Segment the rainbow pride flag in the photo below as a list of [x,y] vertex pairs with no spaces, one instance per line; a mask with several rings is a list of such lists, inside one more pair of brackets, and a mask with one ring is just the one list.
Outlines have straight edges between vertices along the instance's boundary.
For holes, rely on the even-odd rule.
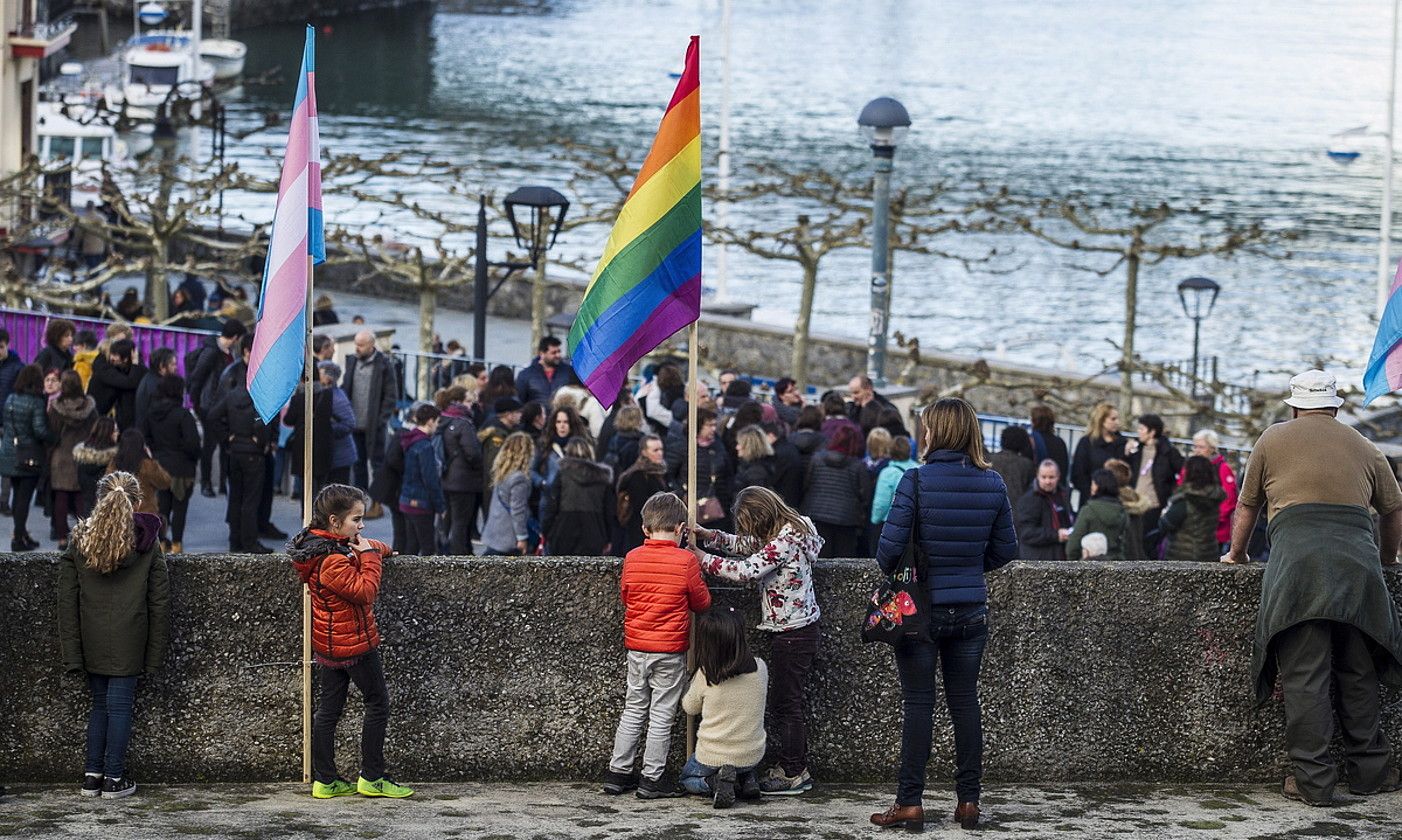
[[699,36],[692,37],[686,53],[685,67],[660,126],[651,149],[612,230],[567,339],[573,366],[578,376],[606,409],[613,405],[632,365],[677,331],[700,317],[702,253]]

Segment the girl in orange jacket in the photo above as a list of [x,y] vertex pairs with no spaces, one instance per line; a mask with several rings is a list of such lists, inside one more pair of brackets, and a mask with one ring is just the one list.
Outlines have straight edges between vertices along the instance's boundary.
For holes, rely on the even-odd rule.
[[[314,503],[311,524],[292,539],[288,551],[303,583],[309,587],[312,607],[312,645],[317,663],[322,667],[321,691],[312,731],[313,798],[326,799],[358,793],[365,796],[403,798],[413,793],[385,776],[383,748],[387,726],[389,701],[379,649],[380,638],[373,609],[380,585],[383,557],[393,554],[387,546],[362,536],[368,497],[358,488],[334,483],[320,490]],[[344,707],[349,683],[353,682],[362,693],[366,708],[362,733],[360,777],[355,785],[338,776],[334,754],[335,731]]]

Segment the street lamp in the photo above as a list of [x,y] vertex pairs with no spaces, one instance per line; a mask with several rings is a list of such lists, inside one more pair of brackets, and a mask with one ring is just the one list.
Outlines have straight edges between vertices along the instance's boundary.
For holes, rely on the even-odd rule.
[[476,227],[474,278],[473,345],[473,359],[486,364],[486,328],[488,303],[496,289],[489,289],[489,268],[506,268],[506,274],[498,281],[497,288],[515,272],[531,266],[530,262],[489,262],[488,257],[488,232],[485,195],[479,195],[479,208]]
[[[531,264],[536,268],[536,277],[532,285],[532,328],[531,345],[533,353],[544,333],[545,284],[546,268],[545,254],[554,244],[562,227],[570,203],[558,190],[543,186],[520,187],[505,198],[505,207],[518,245],[528,249]],[[518,208],[529,208],[529,220],[516,218]]]
[[1221,288],[1219,284],[1209,278],[1197,276],[1182,280],[1177,287],[1180,301],[1186,316],[1193,320],[1194,326],[1192,368],[1192,398],[1198,400],[1200,326],[1203,319],[1210,315]]
[[891,175],[895,148],[908,131],[911,121],[905,107],[894,98],[880,97],[869,102],[859,115],[858,123],[873,152],[875,172],[873,194],[873,238],[871,280],[871,310],[867,360],[867,373],[875,387],[885,386],[884,370],[890,305],[890,284],[888,250],[889,240],[888,225]]

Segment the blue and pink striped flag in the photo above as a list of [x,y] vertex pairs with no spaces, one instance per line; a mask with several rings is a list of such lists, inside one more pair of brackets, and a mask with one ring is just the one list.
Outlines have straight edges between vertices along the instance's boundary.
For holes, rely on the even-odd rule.
[[1374,344],[1364,376],[1365,395],[1364,400],[1365,407],[1378,397],[1402,389],[1402,293],[1398,293],[1402,285],[1402,264],[1394,277],[1387,302],[1381,317]]
[[304,369],[306,353],[310,264],[324,262],[325,256],[314,67],[314,29],[308,25],[297,91],[295,98],[259,301],[258,319],[247,374],[247,385],[255,407],[264,421],[270,423],[294,393]]

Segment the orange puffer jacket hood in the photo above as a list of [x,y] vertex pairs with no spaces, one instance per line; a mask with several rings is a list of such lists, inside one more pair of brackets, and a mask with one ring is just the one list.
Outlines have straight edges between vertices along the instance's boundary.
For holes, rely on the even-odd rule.
[[679,653],[688,650],[691,611],[700,612],[711,607],[711,595],[702,577],[698,561],[692,553],[667,540],[647,539],[644,545],[629,552],[624,561],[621,584],[621,595],[625,608],[624,637],[627,650],[655,653]]
[[379,646],[380,640],[373,609],[381,581],[382,557],[391,552],[385,544],[370,540],[371,550],[357,552],[352,549],[348,540],[330,532],[308,528],[297,534],[289,544],[288,552],[301,580],[310,587],[312,608],[312,646],[319,660],[328,665],[347,665]]

